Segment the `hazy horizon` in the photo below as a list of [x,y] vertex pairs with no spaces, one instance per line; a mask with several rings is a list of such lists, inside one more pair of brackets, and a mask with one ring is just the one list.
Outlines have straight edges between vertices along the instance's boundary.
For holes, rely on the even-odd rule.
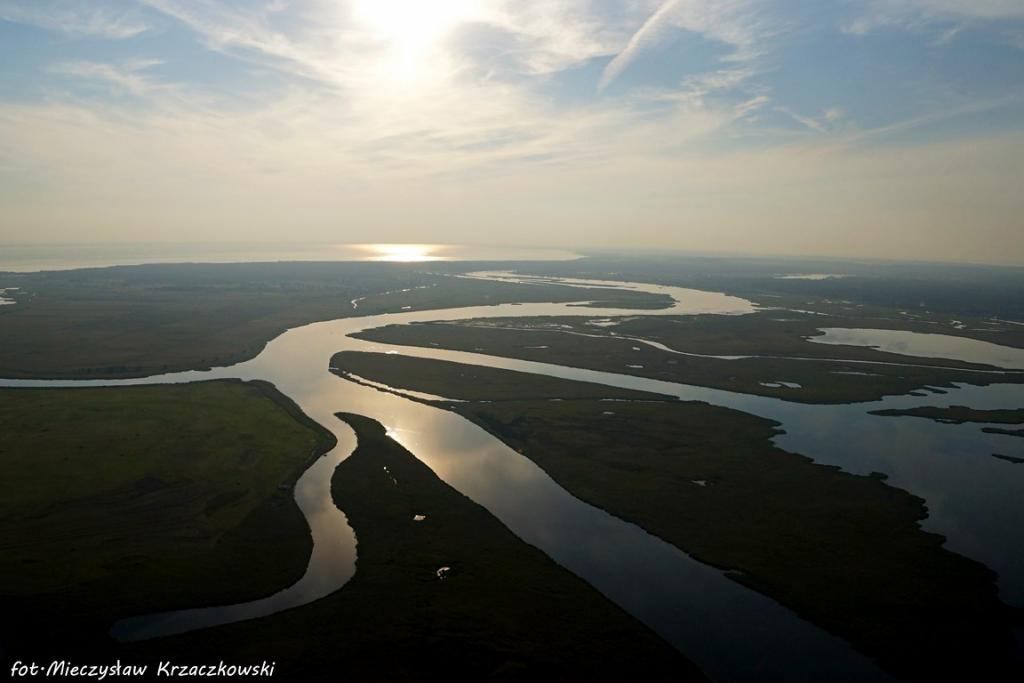
[[806,254],[729,251],[703,251],[669,247],[660,249],[639,247],[599,248],[471,243],[437,243],[427,244],[393,243],[361,244],[318,242],[197,241],[193,242],[150,241],[139,242],[0,242],[0,268],[0,272],[30,272],[95,267],[156,264],[200,263],[347,262],[404,262],[409,263],[525,261],[571,261],[587,258],[621,257],[639,259],[658,257],[700,258],[745,261],[780,261],[790,266],[832,263],[839,265],[932,265],[1024,270],[1023,264],[962,260],[883,257],[855,257],[839,254]]
[[177,0],[0,0],[0,243],[151,243],[243,242],[509,244],[516,247],[663,250],[748,256],[872,259],[1024,265],[1024,5],[1004,0],[881,0],[817,2],[670,0],[525,2],[450,0],[430,4],[400,0],[286,0],[181,2]]

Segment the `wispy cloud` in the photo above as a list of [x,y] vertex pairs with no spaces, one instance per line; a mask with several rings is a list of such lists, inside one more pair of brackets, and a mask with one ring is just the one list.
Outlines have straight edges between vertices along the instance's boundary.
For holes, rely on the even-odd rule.
[[729,46],[732,52],[723,59],[733,62],[750,62],[760,55],[765,47],[763,43],[778,29],[765,20],[756,3],[743,0],[727,0],[723,2],[713,2],[706,0],[667,0],[660,5],[633,34],[625,46],[604,69],[599,86],[602,90],[622,75],[632,62],[646,50],[655,46],[667,37],[673,28],[689,31]]
[[[0,99],[0,239],[15,226],[70,225],[129,232],[140,224],[189,225],[197,238],[221,225],[226,237],[273,236],[286,224],[305,236],[363,240],[368,229],[381,239],[403,239],[408,224],[433,226],[438,240],[460,238],[447,227],[533,230],[538,239],[589,240],[593,230],[629,226],[710,245],[724,233],[755,243],[798,226],[904,225],[892,185],[877,178],[897,176],[918,207],[929,207],[934,169],[954,166],[958,181],[938,185],[965,206],[984,196],[1007,225],[1021,214],[1010,206],[1020,196],[995,192],[1024,142],[1019,115],[1024,103],[1008,99],[1011,84],[1024,85],[1004,64],[972,82],[968,59],[951,75],[918,56],[945,40],[953,51],[1019,26],[1015,3],[894,0],[812,4],[773,0],[295,0],[0,0],[0,17],[76,36],[140,37],[92,48],[91,40],[35,52],[13,81],[18,95]],[[860,80],[869,42],[835,36],[857,6],[866,33],[883,21],[921,30],[897,53],[880,54],[869,79]],[[636,68],[663,46],[699,60],[658,70]],[[935,136],[910,134],[942,122],[952,151],[930,152]],[[947,217],[923,210],[908,221],[921,226]],[[988,185],[964,190],[976,174]],[[1005,106],[998,116],[970,116]],[[970,143],[999,138],[979,150]],[[879,215],[864,209],[877,198]],[[58,196],[56,203],[24,200]]]
[[972,115],[993,111],[1007,107],[1024,105],[1024,91],[984,99],[946,103],[929,111],[882,125],[870,128],[852,131],[839,138],[836,148],[844,148],[887,136],[917,129],[938,123]]
[[147,69],[162,64],[162,60],[144,59],[133,59],[120,64],[114,64],[86,61],[75,61],[61,62],[51,65],[48,70],[51,73],[107,83],[116,89],[138,96],[151,95],[157,92],[172,90],[173,86],[158,81],[149,77],[144,73]]
[[960,0],[876,0],[876,4],[897,9],[914,9],[935,14],[953,15],[987,19],[1024,18],[1024,5],[1018,0],[971,0],[967,2]]
[[788,107],[778,106],[775,110],[786,115],[807,128],[818,133],[823,133],[827,132],[827,128],[825,124],[817,119],[812,117],[799,114]]
[[236,6],[232,3],[217,3],[201,0],[194,2],[178,2],[174,0],[140,0],[144,5],[177,21],[196,33],[210,49],[227,53],[306,78],[327,83],[338,83],[348,71],[344,62],[346,38],[354,38],[348,47],[361,47],[355,36],[346,36],[343,26],[339,26],[338,17],[343,15],[341,2],[332,13],[338,16],[314,16],[314,24],[318,24],[323,28],[306,34],[292,35],[274,28],[270,22],[281,6],[276,0],[269,2],[254,1],[243,7]]
[[137,13],[118,11],[94,2],[48,2],[44,0],[25,2],[7,2],[0,4],[0,20],[10,22],[36,26],[74,36],[85,36],[115,39],[125,39],[134,37],[150,29],[149,25],[140,18]]
[[939,22],[947,25],[938,31],[937,44],[948,42],[963,28],[963,21],[973,21],[1024,20],[1024,4],[1018,0],[870,0],[862,14],[846,24],[843,28],[848,34],[865,35],[879,28],[896,27],[920,31]]
[[657,41],[661,32],[668,26],[668,18],[680,3],[680,0],[667,0],[649,17],[631,37],[624,49],[616,55],[603,71],[599,84],[599,89],[603,90],[623,72],[641,51]]

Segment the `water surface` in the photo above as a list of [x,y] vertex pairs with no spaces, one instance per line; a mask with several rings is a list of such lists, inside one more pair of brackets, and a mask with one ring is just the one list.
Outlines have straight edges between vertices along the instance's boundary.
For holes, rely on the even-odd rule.
[[[1024,394],[1020,385],[962,386],[943,396],[889,398],[872,403],[835,406],[809,405],[624,375],[440,349],[409,348],[354,339],[347,335],[382,325],[487,317],[581,315],[605,321],[624,314],[623,310],[583,308],[565,304],[527,304],[409,312],[315,323],[290,330],[269,343],[255,359],[230,367],[129,380],[80,382],[4,380],[6,386],[125,385],[192,381],[225,377],[268,380],[339,438],[339,445],[301,477],[295,495],[313,530],[314,548],[306,575],[298,583],[266,599],[242,604],[142,616],[118,622],[113,633],[126,640],[169,634],[273,613],[323,597],[344,585],[354,573],[355,538],[344,515],[330,500],[330,476],[355,445],[351,429],[332,416],[341,410],[359,413],[380,421],[395,438],[451,485],[488,509],[524,540],[536,546],[662,635],[713,677],[722,680],[885,680],[885,675],[843,641],[824,632],[773,601],[731,581],[726,573],[698,562],[671,545],[570,495],[532,462],[456,414],[337,377],[328,371],[328,359],[339,350],[396,352],[658,392],[735,408],[781,422],[786,432],[775,439],[783,447],[858,474],[880,471],[890,476],[891,483],[927,498],[930,515],[923,526],[947,535],[950,548],[980,560],[999,571],[1004,599],[1024,605],[1024,549],[1021,537],[1023,468],[989,457],[993,447],[1009,455],[1023,454],[1022,439],[981,433],[978,425],[946,425],[927,420],[877,417],[867,411],[884,408],[963,403],[979,408],[1018,407]],[[705,293],[670,287],[676,305],[644,314],[685,315],[714,309]],[[719,294],[717,311],[736,314],[754,309],[748,302]]]
[[973,363],[980,363],[1008,369],[1024,369],[1024,350],[969,338],[950,335],[914,332],[898,330],[845,328],[822,328],[823,335],[807,337],[810,342],[825,344],[863,346],[897,354],[920,357],[950,359]]
[[15,244],[3,245],[0,255],[0,272],[29,272],[99,267],[151,264],[198,263],[373,261],[411,262],[453,261],[568,260],[577,259],[579,255],[567,250],[477,245],[433,244],[245,243],[141,243],[137,244]]

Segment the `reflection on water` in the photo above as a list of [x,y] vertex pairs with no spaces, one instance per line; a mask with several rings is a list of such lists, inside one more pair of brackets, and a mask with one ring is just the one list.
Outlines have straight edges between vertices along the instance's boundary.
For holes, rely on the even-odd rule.
[[1024,525],[1024,500],[1020,495],[1024,481],[1024,469],[989,457],[993,452],[1024,457],[1024,438],[981,432],[982,424],[949,425],[916,418],[895,418],[872,415],[868,411],[926,405],[936,406],[967,405],[981,409],[1016,408],[1024,403],[1024,385],[995,385],[984,387],[961,385],[944,393],[919,396],[890,396],[876,402],[840,405],[806,404],[643,378],[456,351],[377,345],[369,347],[376,351],[400,349],[411,355],[496,367],[672,395],[736,409],[780,422],[784,433],[773,439],[780,447],[863,476],[875,471],[889,475],[889,483],[926,499],[929,515],[921,524],[927,530],[945,535],[950,549],[980,561],[998,572],[1001,599],[1024,608],[1024,539],[1018,530]]
[[[671,307],[654,311],[644,311],[644,315],[696,315],[700,314],[741,315],[757,311],[757,305],[745,299],[715,292],[672,286],[609,280],[592,280],[529,275],[500,271],[480,271],[459,276],[468,279],[482,279],[530,285],[545,284],[556,284],[578,288],[597,289],[601,288],[636,291],[669,296],[675,302]],[[621,309],[612,309],[602,312],[598,309],[591,308],[583,314],[597,318],[608,318],[597,323],[607,325],[612,316],[623,318]],[[558,309],[564,312],[539,313],[535,315],[582,315],[572,304]],[[520,309],[515,315],[525,316],[529,314]]]
[[891,330],[844,328],[822,328],[824,335],[808,337],[809,341],[816,343],[872,347],[886,352],[919,357],[940,358],[985,364],[1008,369],[1024,369],[1024,350],[958,336]]
[[[269,380],[339,438],[339,445],[301,478],[295,494],[313,529],[314,549],[307,574],[299,583],[267,599],[247,604],[140,617],[119,622],[113,633],[127,639],[166,634],[270,613],[309,602],[340,588],[353,574],[355,540],[344,516],[330,501],[330,475],[354,447],[351,430],[332,415],[339,411],[357,412],[377,420],[398,440],[448,483],[488,509],[522,539],[538,547],[673,643],[711,676],[723,680],[885,680],[885,676],[842,641],[821,631],[771,600],[749,590],[648,533],[574,498],[530,461],[458,415],[331,375],[328,371],[329,356],[340,350],[390,351],[641,389],[731,407],[780,421],[787,432],[776,439],[780,446],[857,473],[884,471],[895,485],[927,498],[931,515],[924,526],[949,536],[951,547],[998,569],[1004,597],[1024,605],[1024,571],[1019,530],[1024,507],[1018,494],[1024,469],[987,456],[996,443],[1002,453],[1020,453],[1012,437],[982,434],[974,425],[951,426],[924,420],[883,418],[866,414],[878,408],[964,403],[981,408],[1019,406],[1022,386],[962,387],[943,396],[889,398],[871,404],[817,406],[601,372],[438,349],[405,348],[354,339],[346,335],[381,325],[482,317],[581,315],[610,319],[622,311],[580,308],[562,304],[529,304],[404,313],[310,324],[287,332],[271,342],[256,359],[228,368],[140,379],[102,382],[2,381],[11,386],[122,385],[233,377]],[[668,288],[678,301],[674,307],[644,314],[684,314],[706,310],[710,300],[681,289]],[[718,311],[735,313],[753,310],[748,302],[718,294]]]
[[218,263],[300,261],[390,261],[399,262],[521,260],[571,260],[579,257],[574,252],[556,249],[501,247],[479,245],[421,244],[252,243],[191,243],[177,244],[156,243],[131,245],[79,244],[41,244],[5,245],[0,258],[0,272],[27,272],[127,265],[183,263]]
[[807,274],[791,274],[776,276],[777,279],[788,280],[804,280],[819,281],[831,279],[840,279],[848,277],[848,275],[823,273],[811,273]]

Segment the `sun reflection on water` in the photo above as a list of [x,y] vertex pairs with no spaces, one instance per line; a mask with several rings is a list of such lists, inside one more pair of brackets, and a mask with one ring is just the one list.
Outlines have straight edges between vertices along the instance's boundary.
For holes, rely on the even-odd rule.
[[399,262],[423,262],[443,260],[443,256],[438,253],[444,248],[440,245],[424,244],[364,244],[357,247],[368,253],[367,260],[374,261]]

